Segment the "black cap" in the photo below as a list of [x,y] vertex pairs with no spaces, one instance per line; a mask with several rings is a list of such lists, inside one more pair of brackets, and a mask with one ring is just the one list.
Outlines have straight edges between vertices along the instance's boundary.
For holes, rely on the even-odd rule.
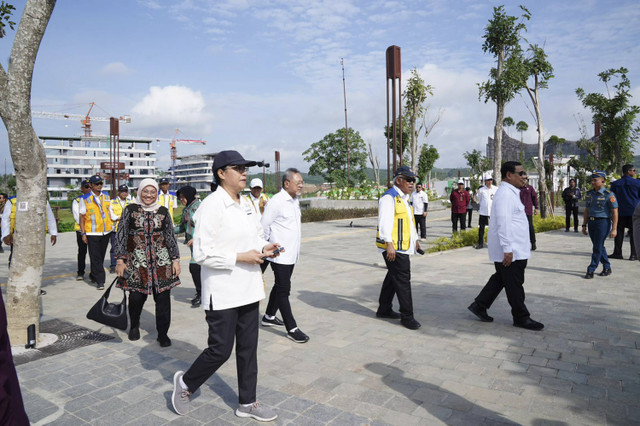
[[94,175],[89,178],[89,183],[93,184],[102,183],[103,181],[102,177],[99,175]]
[[118,192],[128,192],[128,186],[126,185],[120,185],[118,188]]
[[397,167],[396,173],[395,171],[394,177],[396,177],[400,175],[412,178],[412,177],[416,177],[415,173],[407,166],[402,166],[398,168]]
[[165,184],[169,184],[169,179],[167,178],[160,178],[159,183],[160,185]]
[[230,165],[243,165],[247,167],[256,166],[257,162],[244,159],[241,154],[236,151],[232,150],[228,150],[226,151],[221,151],[215,155],[214,161],[212,169],[214,173],[214,178],[217,178],[216,174],[218,170]]
[[83,187],[89,186],[90,183],[89,178],[86,178],[81,181],[80,186]]

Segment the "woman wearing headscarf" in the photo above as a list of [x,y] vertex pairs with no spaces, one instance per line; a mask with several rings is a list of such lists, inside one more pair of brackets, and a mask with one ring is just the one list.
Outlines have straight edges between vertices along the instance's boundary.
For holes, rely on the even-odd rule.
[[225,363],[231,354],[235,344],[239,405],[235,412],[236,416],[265,421],[270,421],[278,417],[270,407],[257,402],[256,393],[258,371],[257,354],[259,318],[259,301],[265,298],[265,294],[260,267],[266,257],[273,257],[278,244],[270,243],[263,238],[263,230],[258,217],[249,200],[239,195],[246,185],[247,167],[255,166],[257,162],[245,160],[237,151],[221,151],[215,155],[213,167],[214,178],[216,182],[213,186],[214,192],[205,198],[195,214],[195,227],[193,241],[193,257],[202,266],[202,304],[208,326],[208,345],[186,372],[181,371],[175,372],[172,402],[174,410],[181,415],[188,414],[191,395]]
[[196,189],[190,186],[182,186],[177,193],[177,197],[184,207],[180,224],[174,227],[174,234],[185,233],[185,244],[191,249],[191,257],[189,267],[189,271],[192,277],[196,291],[195,297],[191,301],[192,307],[198,307],[201,303],[201,266],[193,259],[193,233],[195,225],[193,217],[200,204],[200,200],[196,198],[197,193]]
[[129,291],[129,310],[130,322],[129,340],[136,340],[140,338],[139,326],[141,312],[148,295],[153,295],[155,304],[156,327],[158,334],[157,340],[162,347],[171,346],[171,341],[167,335],[171,319],[171,310],[170,289],[179,284],[180,265],[179,261],[180,255],[174,232],[174,227],[168,210],[158,204],[158,184],[152,179],[143,179],[139,186],[135,203],[129,205],[124,209],[116,237],[115,255],[117,260],[116,271],[118,277],[122,277],[116,286]]

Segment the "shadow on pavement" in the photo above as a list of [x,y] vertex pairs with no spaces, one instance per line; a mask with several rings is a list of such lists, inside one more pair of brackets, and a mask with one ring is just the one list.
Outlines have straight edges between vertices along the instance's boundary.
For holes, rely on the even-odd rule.
[[298,294],[298,299],[309,305],[317,308],[324,309],[334,312],[338,312],[343,311],[365,316],[371,318],[375,318],[375,311],[360,304],[358,301],[367,302],[367,298],[357,298],[360,300],[355,300],[351,297],[328,293],[302,290]]

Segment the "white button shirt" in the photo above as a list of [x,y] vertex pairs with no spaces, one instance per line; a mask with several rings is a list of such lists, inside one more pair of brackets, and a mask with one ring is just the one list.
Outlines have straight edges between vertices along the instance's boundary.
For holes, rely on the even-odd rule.
[[277,257],[268,259],[275,263],[289,265],[296,264],[298,260],[301,242],[301,212],[298,197],[292,198],[283,188],[281,191],[272,197],[266,205],[261,219],[261,223],[264,230],[264,237],[268,242],[280,244],[285,250]]
[[[15,199],[10,200],[6,200],[5,207],[2,214],[1,226],[0,239],[3,239],[11,233],[10,228],[10,219],[12,206]],[[57,228],[57,224],[55,218],[48,200],[46,203],[46,214],[48,233],[52,236],[58,236]]]
[[492,185],[490,189],[486,186],[481,187],[478,191],[479,215],[486,216],[490,216],[493,200],[498,189],[495,185]]
[[[393,241],[392,237],[395,213],[395,203],[394,198],[390,195],[383,195],[379,201],[379,207],[378,226],[380,238],[387,242],[391,242]],[[411,228],[410,246],[406,251],[402,250],[396,250],[397,253],[409,254],[410,255],[415,254],[416,241],[418,240],[418,237],[415,225],[415,217],[409,212],[409,222],[407,225]],[[402,192],[395,184],[393,187],[399,194],[408,212],[411,211],[408,203],[409,195]],[[378,247],[378,252],[384,252],[385,250]]]
[[420,215],[424,214],[424,204],[429,202],[428,196],[424,190],[412,193],[411,198],[411,202],[413,206],[414,211],[414,215]]
[[520,199],[520,190],[514,186],[508,183],[503,181],[497,191],[494,197],[491,213],[491,223],[488,234],[488,248],[490,260],[494,262],[502,262],[504,258],[504,253],[513,253],[513,260],[525,260],[530,258],[529,224],[525,213],[524,206]]
[[236,262],[237,254],[254,249],[261,252],[263,247],[268,244],[262,237],[263,231],[255,212],[245,197],[240,196],[240,204],[236,203],[223,188],[219,188],[203,200],[194,216],[195,227],[193,241],[193,259],[202,266],[201,273],[202,285],[201,296],[203,310],[222,310],[247,305],[264,299],[265,295],[260,265]]

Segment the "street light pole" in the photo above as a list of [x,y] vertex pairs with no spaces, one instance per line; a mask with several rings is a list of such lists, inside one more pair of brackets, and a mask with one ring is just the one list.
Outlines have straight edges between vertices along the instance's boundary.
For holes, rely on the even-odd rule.
[[346,142],[347,164],[347,188],[350,183],[350,173],[349,150],[348,129],[347,118],[347,114],[346,91],[346,84],[344,67],[343,58],[341,58],[340,62],[342,67],[343,81],[344,104],[345,120],[345,134]]

